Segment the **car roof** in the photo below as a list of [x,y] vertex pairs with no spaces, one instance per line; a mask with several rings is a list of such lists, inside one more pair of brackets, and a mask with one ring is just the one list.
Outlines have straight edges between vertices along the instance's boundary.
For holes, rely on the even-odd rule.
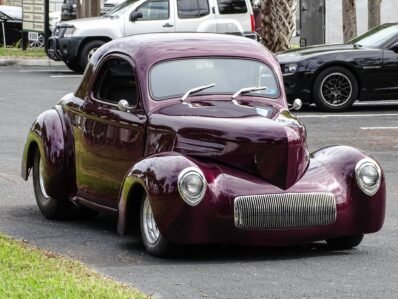
[[257,42],[248,38],[224,34],[208,33],[152,33],[150,34],[142,34],[121,38],[110,42],[105,45],[94,55],[93,59],[94,65],[96,58],[98,59],[108,52],[123,52],[131,57],[134,61],[139,61],[141,66],[147,66],[148,68],[159,61],[187,57],[229,56],[255,59],[270,62],[274,61],[272,53],[267,50],[264,46]]

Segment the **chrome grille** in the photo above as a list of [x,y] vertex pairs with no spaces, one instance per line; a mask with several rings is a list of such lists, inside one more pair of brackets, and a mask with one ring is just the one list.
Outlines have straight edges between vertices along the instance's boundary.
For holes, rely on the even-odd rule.
[[287,193],[285,194],[275,194],[244,196],[236,197],[234,201],[234,216],[235,226],[242,229],[280,229],[309,227],[332,224],[336,221],[336,204],[334,196],[330,193]]

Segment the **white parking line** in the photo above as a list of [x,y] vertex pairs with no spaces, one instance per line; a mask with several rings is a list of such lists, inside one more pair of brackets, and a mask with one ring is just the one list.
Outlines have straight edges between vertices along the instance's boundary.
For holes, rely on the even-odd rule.
[[398,127],[361,127],[362,130],[397,130],[398,128]]
[[46,69],[41,69],[39,70],[18,70],[19,73],[34,73],[38,72],[36,73],[45,72],[51,72],[49,73],[54,72],[52,73],[57,72],[59,73],[60,72],[66,73],[67,72],[73,73],[72,71],[62,70]]
[[83,76],[81,75],[54,75],[50,76],[50,78],[79,78]]
[[301,118],[335,118],[354,117],[381,117],[394,116],[398,116],[398,113],[387,113],[383,114],[305,114],[301,115],[297,114],[298,117]]

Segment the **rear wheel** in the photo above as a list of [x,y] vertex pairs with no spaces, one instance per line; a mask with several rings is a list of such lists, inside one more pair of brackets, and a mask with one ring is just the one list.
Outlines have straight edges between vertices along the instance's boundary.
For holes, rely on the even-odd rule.
[[154,256],[161,257],[169,257],[174,255],[178,253],[181,247],[169,241],[163,236],[159,230],[155,221],[149,199],[146,193],[141,203],[140,214],[140,223],[141,235],[143,243],[148,253]]
[[75,211],[73,204],[65,198],[61,198],[57,199],[52,197],[48,195],[45,189],[44,179],[43,175],[44,171],[44,165],[41,157],[40,152],[37,148],[34,158],[33,173],[33,186],[37,204],[41,212],[46,218],[51,219],[62,219],[71,216]]
[[83,70],[85,69],[88,63],[92,56],[98,48],[102,46],[106,42],[99,40],[94,40],[87,42],[83,47],[80,53],[79,64],[80,68]]
[[357,98],[358,94],[358,84],[355,77],[348,69],[338,66],[330,67],[322,71],[315,79],[313,93],[315,102],[318,107],[319,108],[325,111],[335,112],[348,110]]
[[342,250],[347,249],[351,249],[354,247],[358,246],[361,242],[364,236],[363,234],[359,234],[357,235],[340,237],[326,240],[328,244],[328,245],[331,249]]

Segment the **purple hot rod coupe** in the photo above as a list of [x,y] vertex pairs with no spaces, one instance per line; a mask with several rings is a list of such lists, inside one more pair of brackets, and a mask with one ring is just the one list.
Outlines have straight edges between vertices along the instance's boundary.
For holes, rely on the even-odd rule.
[[365,233],[377,232],[383,226],[385,211],[385,182],[383,172],[376,161],[361,151],[347,146],[332,146],[309,154],[306,143],[306,131],[301,121],[289,112],[279,66],[271,53],[258,43],[245,38],[224,35],[171,33],[132,36],[107,43],[94,54],[76,91],[60,100],[56,106],[37,117],[29,133],[22,159],[22,177],[26,180],[32,168],[34,190],[38,206],[45,217],[52,219],[63,218],[75,212],[82,213],[93,210],[118,214],[118,233],[127,234],[139,228],[145,248],[151,255],[164,256],[174,253],[184,244],[225,243],[270,246],[296,244],[324,240],[333,248],[346,249],[359,245]]

